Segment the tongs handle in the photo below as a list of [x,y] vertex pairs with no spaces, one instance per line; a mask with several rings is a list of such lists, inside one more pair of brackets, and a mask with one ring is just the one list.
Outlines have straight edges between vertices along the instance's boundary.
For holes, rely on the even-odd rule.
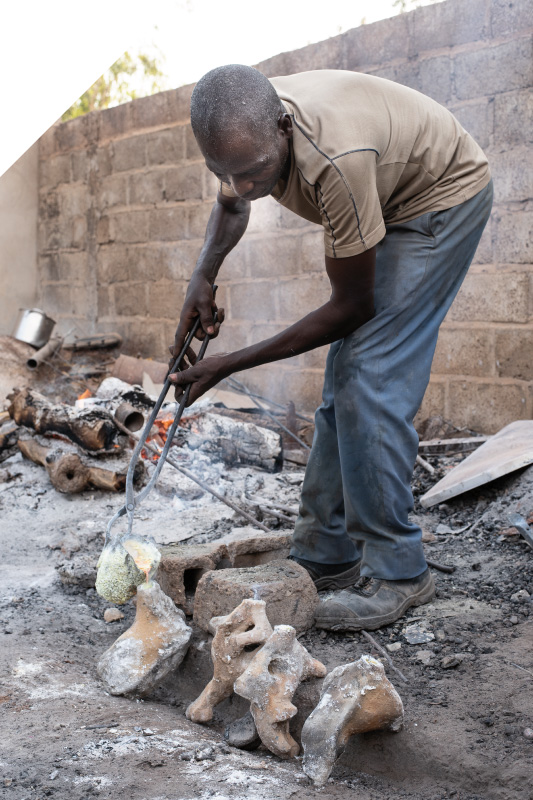
[[[106,544],[109,538],[112,526],[119,517],[128,514],[128,535],[131,534],[134,509],[149,493],[155,484],[165,461],[179,423],[188,400],[191,389],[190,383],[185,390],[172,425],[168,431],[166,441],[157,463],[155,471],[146,487],[135,497],[133,483],[135,467],[160,409],[171,385],[170,376],[175,371],[179,370],[179,366],[187,351],[200,324],[199,316],[195,321],[173,366],[169,371],[162,390],[132,454],[127,472],[125,489],[126,499],[125,505],[120,508],[109,522],[106,533]],[[209,342],[210,336],[206,334],[199,351],[196,364],[203,359]],[[213,300],[216,296],[217,286],[213,284]],[[215,312],[213,321],[217,322],[217,313]]]

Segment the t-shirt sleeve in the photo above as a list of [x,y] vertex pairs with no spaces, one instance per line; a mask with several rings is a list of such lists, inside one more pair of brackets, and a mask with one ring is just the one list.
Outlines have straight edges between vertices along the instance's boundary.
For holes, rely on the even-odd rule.
[[316,196],[322,219],[325,241],[325,253],[331,257],[342,258],[359,254],[375,246],[385,235],[385,226],[377,189],[376,176],[377,155],[374,150],[350,152],[330,160],[316,183]]

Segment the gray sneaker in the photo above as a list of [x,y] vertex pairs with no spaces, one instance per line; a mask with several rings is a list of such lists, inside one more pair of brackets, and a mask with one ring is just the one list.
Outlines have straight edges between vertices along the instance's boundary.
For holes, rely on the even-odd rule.
[[415,579],[393,581],[383,580],[363,576],[351,587],[335,593],[323,599],[315,612],[315,623],[318,628],[336,631],[344,631],[373,630],[392,623],[402,616],[409,607],[418,606],[431,601],[436,593],[432,575],[428,569]]
[[294,561],[307,570],[315,585],[317,591],[331,590],[332,591],[342,589],[351,586],[357,582],[360,576],[360,568],[361,564],[360,560],[353,564],[347,569],[342,569],[343,565],[339,565],[340,571],[332,574],[325,574],[320,570],[321,565],[316,563],[316,570],[312,567],[310,562],[302,560],[295,556],[289,556],[289,559]]

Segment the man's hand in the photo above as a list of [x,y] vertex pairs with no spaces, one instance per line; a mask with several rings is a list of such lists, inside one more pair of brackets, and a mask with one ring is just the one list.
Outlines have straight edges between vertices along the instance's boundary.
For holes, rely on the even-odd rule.
[[192,384],[187,404],[188,407],[207,391],[230,374],[226,360],[226,354],[217,354],[217,355],[204,359],[194,366],[190,366],[182,372],[171,374],[169,379],[176,385],[175,396],[179,403],[188,385]]
[[[203,340],[207,334],[212,338],[217,337],[225,315],[223,308],[218,308],[214,300],[212,287],[208,280],[200,276],[194,276],[191,280],[176,332],[174,344],[169,349],[172,357],[169,363],[169,369],[171,369],[182,348],[186,338],[198,317],[200,318],[200,325],[195,335],[197,339]],[[190,348],[187,355],[191,364],[195,363],[194,353]],[[181,369],[186,369],[188,365],[182,361]],[[217,316],[216,323],[214,316],[216,312]]]

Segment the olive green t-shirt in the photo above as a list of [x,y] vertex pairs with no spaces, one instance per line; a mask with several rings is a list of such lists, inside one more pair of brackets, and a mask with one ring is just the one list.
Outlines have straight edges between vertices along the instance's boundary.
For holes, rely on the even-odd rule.
[[[406,222],[427,212],[450,208],[472,197],[487,185],[491,177],[487,160],[482,150],[447,109],[421,93],[386,79],[350,71],[320,70],[270,79],[293,122],[290,175],[286,184],[278,183],[271,194],[277,201],[302,217],[324,226],[326,256],[346,257],[358,254],[376,245],[385,235],[387,224]],[[231,188],[223,183],[222,192],[231,195]]]

